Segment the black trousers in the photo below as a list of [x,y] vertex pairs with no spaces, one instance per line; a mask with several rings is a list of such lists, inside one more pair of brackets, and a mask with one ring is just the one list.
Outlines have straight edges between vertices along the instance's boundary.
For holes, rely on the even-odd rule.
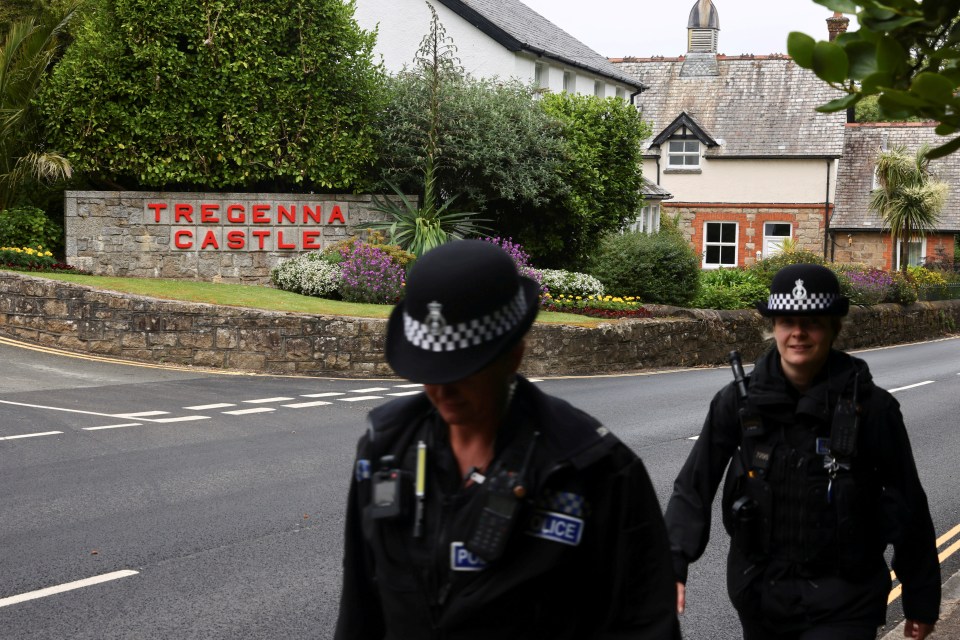
[[859,622],[835,623],[826,623],[798,631],[782,632],[766,621],[748,618],[741,614],[740,618],[743,630],[743,640],[876,640],[878,627],[867,623]]

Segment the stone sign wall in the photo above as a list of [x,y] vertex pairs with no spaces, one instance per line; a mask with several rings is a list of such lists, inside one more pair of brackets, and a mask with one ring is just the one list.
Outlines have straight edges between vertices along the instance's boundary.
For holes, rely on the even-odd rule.
[[269,282],[270,271],[281,259],[322,248],[363,230],[373,221],[386,219],[384,214],[371,210],[371,197],[347,195],[138,192],[96,192],[68,191],[65,196],[66,262],[85,271],[100,275],[176,278],[263,284]]

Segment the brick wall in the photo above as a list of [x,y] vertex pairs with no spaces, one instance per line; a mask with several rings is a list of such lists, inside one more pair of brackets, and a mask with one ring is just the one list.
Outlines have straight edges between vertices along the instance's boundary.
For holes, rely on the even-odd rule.
[[[103,291],[7,271],[0,271],[0,334],[46,346],[134,360],[275,374],[357,377],[387,377],[393,375],[384,358],[385,320],[273,312],[160,300]],[[653,307],[656,318],[605,323],[593,328],[557,325],[535,324],[528,337],[528,353],[522,371],[537,376],[628,372],[651,368],[724,364],[729,351],[738,347],[746,361],[754,360],[765,348],[765,322],[755,311],[711,311]],[[852,310],[838,344],[842,348],[859,348],[941,337],[960,328],[960,300],[907,306],[885,305]]]

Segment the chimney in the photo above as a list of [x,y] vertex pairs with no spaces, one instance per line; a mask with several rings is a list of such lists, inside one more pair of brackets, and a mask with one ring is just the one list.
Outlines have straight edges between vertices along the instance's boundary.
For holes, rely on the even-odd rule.
[[841,33],[845,33],[849,24],[849,18],[844,17],[842,13],[835,11],[832,17],[826,19],[829,35],[829,41],[833,42]]

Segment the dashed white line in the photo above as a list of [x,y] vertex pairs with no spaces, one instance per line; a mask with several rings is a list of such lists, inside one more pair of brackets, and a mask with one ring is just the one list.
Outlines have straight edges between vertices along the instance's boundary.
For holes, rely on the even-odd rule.
[[382,399],[382,396],[359,396],[357,397],[339,398],[340,401],[347,402],[354,402],[366,400],[377,399]]
[[201,405],[182,407],[185,409],[194,411],[209,410],[237,406],[233,403],[216,403],[214,404]]
[[899,391],[906,390],[934,383],[933,379],[926,381],[910,385],[889,390],[890,393],[894,393]]
[[0,607],[4,607],[65,592],[106,582],[138,574],[138,571],[128,570],[122,570],[89,578],[42,589],[22,594],[0,599]]
[[693,436],[686,439],[693,441],[697,441],[699,439],[699,435],[695,436]]
[[93,431],[100,430],[104,430],[121,428],[137,426],[142,426],[142,423],[123,423],[125,424],[110,425],[94,427],[89,427],[81,429],[84,430]]
[[351,390],[351,393],[367,393],[385,391],[389,389],[386,387],[374,387],[370,388]]
[[193,421],[210,419],[210,416],[195,415],[191,416],[185,416],[169,418],[151,420],[152,422],[161,423],[172,423]]
[[267,398],[247,400],[241,401],[244,403],[254,404],[265,403],[283,402],[293,400],[296,398],[290,397],[270,397],[272,398]]
[[311,401],[309,402],[305,402],[289,404],[282,405],[283,407],[294,408],[298,409],[301,408],[306,408],[318,406],[329,405],[333,403],[325,401]]
[[396,388],[407,388],[422,387],[423,385],[419,383],[414,383],[416,384],[409,384],[395,385]]
[[146,412],[126,413],[114,414],[118,417],[129,418],[146,418],[151,416],[164,415],[169,415],[169,412],[165,411],[144,411]]
[[243,415],[259,413],[270,412],[276,411],[274,408],[260,407],[261,408],[241,409],[243,410],[225,411],[221,413],[229,415]]
[[24,434],[2,437],[0,437],[0,441],[5,440],[10,440],[27,438],[40,437],[44,436],[62,434],[62,431],[51,431],[47,432],[42,432],[38,433]]
[[315,398],[332,397],[345,395],[345,393],[339,392],[323,392],[325,393],[305,394],[301,394],[301,397],[311,398]]
[[391,396],[404,396],[415,395],[423,392],[419,390],[415,390],[413,391],[397,392],[385,394]]

